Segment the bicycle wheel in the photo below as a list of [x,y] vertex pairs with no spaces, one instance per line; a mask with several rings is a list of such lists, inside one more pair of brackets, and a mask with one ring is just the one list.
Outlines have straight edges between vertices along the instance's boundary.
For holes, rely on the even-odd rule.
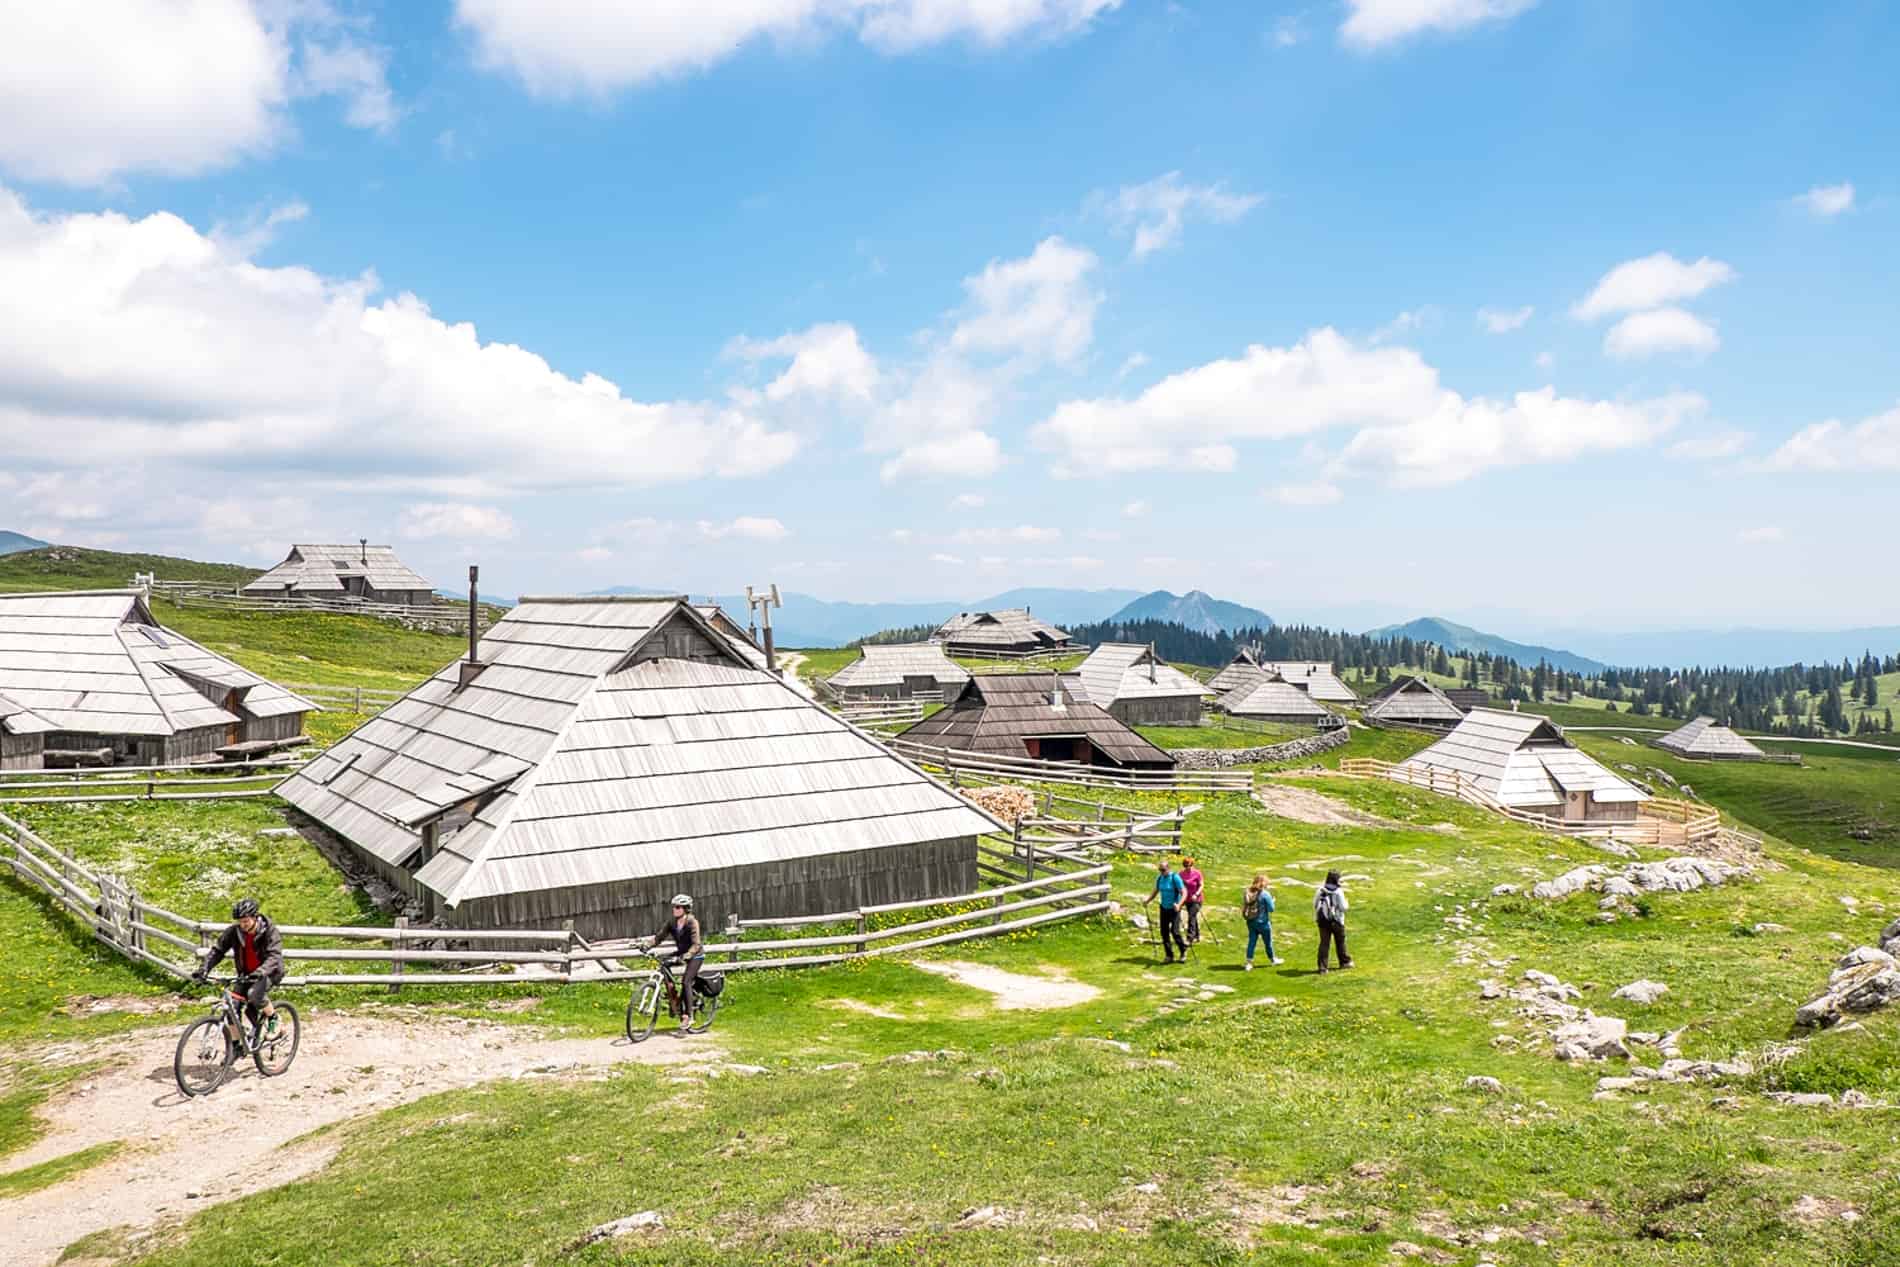
[[182,1093],[188,1097],[202,1096],[214,1091],[228,1075],[236,1053],[220,1019],[206,1016],[186,1028],[177,1045],[174,1061],[175,1079]]
[[261,1076],[272,1077],[280,1075],[288,1070],[297,1053],[300,1041],[300,1019],[293,1005],[275,1001],[274,1006],[280,1026],[276,1038],[260,1041],[253,1055],[254,1062]]
[[625,1029],[627,1038],[632,1042],[637,1043],[644,1041],[652,1035],[657,1025],[661,990],[657,980],[649,980],[630,997],[626,1015]]
[[699,994],[694,1011],[694,1022],[689,1028],[689,1032],[696,1034],[705,1032],[712,1026],[714,1018],[720,1006],[722,995],[708,995]]

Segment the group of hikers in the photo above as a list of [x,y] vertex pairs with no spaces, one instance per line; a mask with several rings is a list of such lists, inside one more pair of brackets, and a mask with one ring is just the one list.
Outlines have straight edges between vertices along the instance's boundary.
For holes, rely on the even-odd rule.
[[[1160,939],[1166,963],[1186,958],[1189,947],[1201,941],[1201,915],[1205,899],[1205,878],[1192,857],[1183,855],[1177,872],[1165,858],[1159,862],[1153,887],[1143,904],[1158,901]],[[1347,950],[1346,921],[1348,902],[1339,871],[1331,869],[1315,893],[1313,906],[1318,935],[1318,972],[1327,973],[1334,956],[1340,969],[1354,966]],[[1277,906],[1264,874],[1256,874],[1242,896],[1241,913],[1249,933],[1243,970],[1253,971],[1256,949],[1264,947],[1267,960],[1275,966],[1284,962],[1275,952],[1271,917]]]

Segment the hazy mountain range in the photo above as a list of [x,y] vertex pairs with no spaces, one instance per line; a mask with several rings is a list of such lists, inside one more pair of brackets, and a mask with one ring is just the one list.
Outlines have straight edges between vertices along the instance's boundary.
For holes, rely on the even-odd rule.
[[1406,638],[1434,643],[1453,653],[1478,652],[1504,656],[1524,666],[1533,666],[1541,661],[1566,671],[1593,675],[1606,665],[1565,650],[1516,642],[1435,617],[1426,617],[1402,624],[1385,626],[1366,631],[1369,637],[1391,639]]
[[0,531],[0,555],[42,548],[50,544],[19,533],[9,531]]
[[1197,589],[1179,596],[1164,590],[1158,590],[1133,600],[1111,615],[1110,620],[1157,620],[1178,624],[1203,633],[1218,635],[1249,628],[1266,628],[1273,623],[1267,613],[1254,608],[1214,598]]

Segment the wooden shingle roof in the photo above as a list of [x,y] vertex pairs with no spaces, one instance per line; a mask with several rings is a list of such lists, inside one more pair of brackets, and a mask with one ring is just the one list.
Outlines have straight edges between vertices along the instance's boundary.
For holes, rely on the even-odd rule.
[[1244,717],[1310,719],[1315,722],[1334,715],[1316,701],[1305,691],[1263,671],[1259,678],[1242,684],[1221,697],[1219,703],[1222,710],[1232,715]]
[[1259,661],[1249,649],[1241,648],[1234,656],[1207,684],[1217,693],[1224,694],[1247,682],[1260,680],[1252,675],[1260,671]]
[[846,690],[890,686],[902,686],[907,678],[926,677],[934,679],[946,692],[958,689],[972,676],[968,671],[951,660],[940,643],[910,643],[906,644],[869,644],[860,648],[860,657],[828,679],[833,686]]
[[1330,663],[1302,661],[1263,661],[1259,666],[1278,674],[1282,680],[1307,691],[1314,699],[1326,702],[1353,703],[1358,698],[1354,691],[1338,676]]
[[1023,647],[1066,647],[1072,641],[1067,633],[1035,617],[1026,609],[1004,609],[996,611],[960,613],[946,621],[937,631],[934,640],[956,646],[1003,649]]
[[1214,694],[1209,688],[1159,659],[1148,644],[1104,643],[1094,649],[1076,671],[1083,693],[1089,701],[1105,709],[1120,701],[1132,699],[1198,697]]
[[244,586],[242,591],[276,596],[284,593],[322,595],[344,592],[346,578],[363,577],[371,588],[384,592],[433,590],[432,584],[403,563],[390,546],[382,545],[294,543],[284,561]]
[[1050,673],[975,674],[958,695],[943,708],[902,732],[899,737],[924,745],[1017,758],[1026,756],[1026,738],[1081,737],[1117,765],[1142,768],[1172,768],[1175,758],[1092,703],[1084,695],[1078,680]]
[[1656,746],[1685,756],[1740,759],[1758,759],[1765,756],[1763,750],[1730,728],[1718,725],[1712,717],[1700,716],[1674,731],[1653,740]]
[[1397,722],[1431,726],[1454,726],[1464,718],[1464,712],[1442,690],[1428,680],[1412,675],[1405,675],[1391,683],[1366,709],[1364,715],[1368,720]]
[[1444,738],[1400,764],[1400,769],[1456,771],[1508,808],[1542,811],[1563,803],[1565,791],[1587,790],[1601,803],[1644,801],[1649,797],[1570,744],[1556,725],[1543,716],[1475,708]]

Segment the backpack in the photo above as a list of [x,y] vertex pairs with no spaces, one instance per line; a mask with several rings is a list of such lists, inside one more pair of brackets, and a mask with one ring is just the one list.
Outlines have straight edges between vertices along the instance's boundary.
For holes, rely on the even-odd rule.
[[1320,917],[1330,922],[1337,923],[1343,922],[1345,912],[1340,899],[1340,891],[1336,888],[1322,887],[1316,899],[1316,909]]
[[723,990],[725,979],[722,973],[703,973],[695,978],[695,991],[709,998],[713,998],[719,996]]
[[1248,922],[1255,922],[1262,913],[1262,906],[1261,899],[1263,894],[1248,890],[1243,902],[1243,917]]

